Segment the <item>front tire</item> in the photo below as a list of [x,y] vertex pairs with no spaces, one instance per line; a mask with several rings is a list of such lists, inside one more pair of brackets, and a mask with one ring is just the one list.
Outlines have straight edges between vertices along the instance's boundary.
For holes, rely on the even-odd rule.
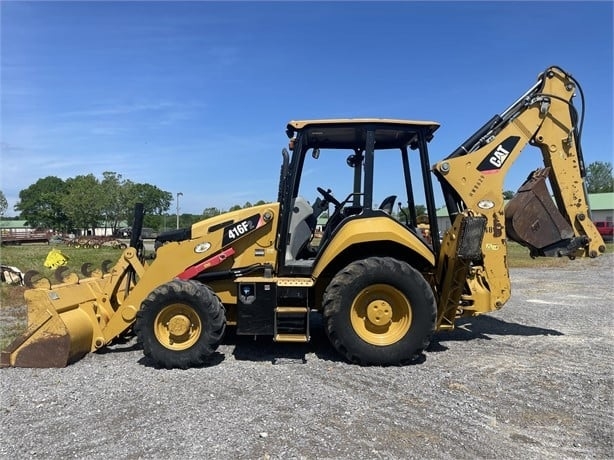
[[161,367],[170,368],[185,368],[202,366],[215,351],[222,340],[226,324],[224,307],[217,295],[206,286],[193,280],[174,280],[160,286],[150,293],[142,304],[137,316],[134,329],[139,341],[143,344],[144,354]]
[[421,274],[407,263],[388,257],[373,257],[351,263],[334,277],[324,293],[323,302],[323,313],[326,333],[336,350],[350,362],[365,365],[395,365],[409,363],[416,360],[428,345],[435,329],[436,315],[436,303],[431,287]]

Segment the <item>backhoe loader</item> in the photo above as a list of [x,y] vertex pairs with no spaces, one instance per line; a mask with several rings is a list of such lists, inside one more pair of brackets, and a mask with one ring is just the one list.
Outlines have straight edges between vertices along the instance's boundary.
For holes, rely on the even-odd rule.
[[[62,271],[56,284],[31,272],[27,277],[28,329],[1,353],[1,366],[62,367],[104,347],[129,332],[135,334],[151,364],[160,368],[186,368],[206,365],[229,327],[239,335],[269,336],[276,342],[309,342],[311,317],[319,315],[332,346],[349,362],[364,365],[396,365],[414,362],[437,331],[453,329],[456,319],[499,310],[511,296],[507,261],[508,239],[522,244],[533,257],[596,257],[605,251],[603,240],[591,220],[584,182],[585,173],[580,142],[583,117],[571,101],[582,89],[571,75],[555,65],[538,75],[536,83],[502,113],[490,119],[446,158],[431,165],[427,148],[439,126],[438,122],[391,119],[328,119],[291,121],[287,124],[288,148],[283,149],[277,201],[212,217],[188,227],[158,234],[154,253],[148,258],[138,237],[143,220],[142,206],[137,206],[131,242],[115,265],[94,270],[85,265],[82,277]],[[533,171],[508,204],[503,197],[504,178],[527,144],[539,149],[545,167]],[[316,167],[334,172],[334,189],[343,193],[341,199],[328,188],[317,187],[320,196],[311,203],[307,199],[315,186],[308,181]],[[439,228],[432,177],[439,181],[450,223]],[[416,209],[416,192],[423,193],[431,238],[424,239]],[[318,216],[329,216],[323,229],[318,228]]]

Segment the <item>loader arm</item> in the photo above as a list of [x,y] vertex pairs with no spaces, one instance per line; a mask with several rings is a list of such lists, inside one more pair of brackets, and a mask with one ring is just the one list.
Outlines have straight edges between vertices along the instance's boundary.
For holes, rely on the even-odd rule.
[[137,204],[131,244],[110,271],[98,270],[82,280],[74,273],[66,274],[64,282],[55,285],[45,278],[30,282],[24,295],[28,308],[28,328],[0,353],[0,367],[63,367],[79,359],[87,353],[101,349],[126,332],[135,322],[142,303],[155,288],[175,278],[185,280],[204,277],[211,281],[219,267],[225,267],[217,273],[220,277],[231,278],[270,266],[276,257],[274,251],[270,251],[268,256],[262,251],[257,263],[246,264],[253,261],[251,247],[272,247],[271,229],[277,227],[274,217],[278,212],[278,204],[271,203],[204,220],[192,226],[189,231],[168,235],[152,260],[143,258],[143,245],[139,238],[143,215],[143,206]]
[[[576,90],[581,91],[576,81],[559,67],[551,67],[539,76],[537,83],[502,114],[494,117],[446,159],[433,165],[433,171],[441,184],[452,225],[443,240],[438,263],[439,328],[452,327],[455,316],[479,314],[500,308],[510,297],[510,283],[507,262],[507,238],[512,239],[529,248],[532,256],[584,256],[595,257],[606,250],[603,241],[591,220],[584,180],[584,167],[580,143],[581,119],[572,103]],[[505,209],[503,194],[504,178],[527,144],[537,147],[541,152],[545,168],[532,173]],[[546,186],[547,178],[551,189],[552,198]]]

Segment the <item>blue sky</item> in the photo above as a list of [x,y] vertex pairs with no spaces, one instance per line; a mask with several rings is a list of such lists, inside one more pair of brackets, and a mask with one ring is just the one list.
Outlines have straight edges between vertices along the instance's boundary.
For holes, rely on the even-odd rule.
[[[502,112],[534,83],[537,75],[550,65],[560,65],[581,83],[587,101],[582,146],[586,163],[613,160],[613,2],[87,2],[1,2],[1,24],[1,162],[0,187],[9,202],[9,216],[21,190],[45,176],[71,177],[92,173],[101,178],[104,171],[114,171],[135,182],[148,182],[174,194],[181,192],[181,212],[198,213],[211,206],[226,209],[237,203],[276,200],[281,148],[286,145],[285,124],[292,119],[370,117],[434,120],[442,124],[430,146],[432,163],[446,156],[493,115]],[[515,190],[533,168],[541,164],[539,151],[528,147],[507,178],[506,189]],[[336,171],[322,171],[313,182],[313,200],[316,185],[334,189]],[[350,191],[337,190],[339,197]]]

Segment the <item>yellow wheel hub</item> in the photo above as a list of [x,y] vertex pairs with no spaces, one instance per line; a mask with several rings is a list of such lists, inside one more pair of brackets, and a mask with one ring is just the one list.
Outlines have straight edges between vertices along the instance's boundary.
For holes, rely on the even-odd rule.
[[200,337],[202,330],[202,324],[199,316],[190,306],[183,304],[172,304],[163,308],[156,317],[154,328],[155,335],[160,344],[171,350],[185,350],[192,346]]
[[386,284],[376,284],[363,289],[355,298],[352,304],[350,314],[352,327],[358,336],[368,343],[378,346],[387,346],[396,343],[406,335],[410,328],[412,320],[412,308],[407,298],[398,289]]
[[178,337],[182,336],[189,332],[191,325],[190,319],[187,316],[179,314],[171,318],[168,324],[168,329],[169,333],[173,336]]
[[392,308],[388,302],[384,300],[377,300],[370,303],[367,307],[366,311],[368,320],[373,324],[377,326],[384,326],[390,323],[392,319]]

